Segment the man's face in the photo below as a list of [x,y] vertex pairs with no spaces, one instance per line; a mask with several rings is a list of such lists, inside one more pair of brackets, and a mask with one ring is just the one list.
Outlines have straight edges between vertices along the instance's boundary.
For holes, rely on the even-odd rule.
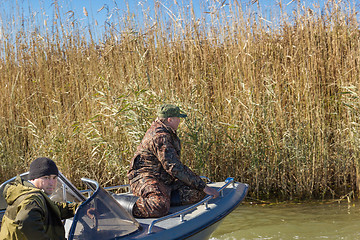
[[175,130],[177,130],[180,123],[180,118],[178,117],[172,117],[168,118],[168,125]]
[[51,195],[55,190],[57,185],[57,176],[55,175],[51,175],[47,176],[43,176],[32,181],[35,187],[36,187],[43,190],[47,195]]

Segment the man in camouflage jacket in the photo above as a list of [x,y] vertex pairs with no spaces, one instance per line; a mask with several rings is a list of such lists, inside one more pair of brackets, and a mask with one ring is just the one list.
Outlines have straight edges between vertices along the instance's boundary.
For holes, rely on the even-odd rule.
[[134,195],[139,197],[136,202],[133,209],[133,213],[135,217],[160,217],[166,215],[170,209],[170,205],[180,205],[191,204],[199,201],[204,198],[206,194],[216,197],[220,194],[213,188],[208,187],[205,182],[203,182],[199,176],[194,173],[186,166],[181,163],[180,158],[181,144],[176,132],[180,122],[180,118],[186,117],[186,114],[181,113],[179,107],[168,104],[161,106],[158,113],[158,117],[148,129],[133,158],[128,173],[131,189]]
[[6,239],[29,240],[33,239],[40,240],[65,240],[65,232],[63,224],[61,220],[74,216],[76,210],[80,203],[62,203],[54,202],[48,197],[56,188],[58,172],[56,165],[51,159],[45,158],[39,158],[31,162],[29,176],[30,181],[25,180],[18,176],[15,181],[7,185],[3,193],[8,205],[4,216],[2,222],[0,234],[0,239]]

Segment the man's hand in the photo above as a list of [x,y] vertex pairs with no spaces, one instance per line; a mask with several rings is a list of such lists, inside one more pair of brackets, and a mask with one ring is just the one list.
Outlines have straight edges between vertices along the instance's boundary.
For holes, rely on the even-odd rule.
[[87,210],[87,216],[91,219],[95,219],[93,218],[98,217],[99,214],[98,213],[96,209],[94,208],[90,208],[88,209]]
[[214,196],[213,197],[213,198],[217,198],[219,196],[219,192],[214,188],[213,188],[206,186],[203,191],[208,195]]

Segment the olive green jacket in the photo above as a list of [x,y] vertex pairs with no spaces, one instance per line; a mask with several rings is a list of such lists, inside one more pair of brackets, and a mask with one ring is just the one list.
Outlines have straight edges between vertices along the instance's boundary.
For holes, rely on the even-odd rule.
[[61,220],[74,216],[76,209],[81,203],[60,203],[52,201],[45,193],[28,182],[22,179],[18,176],[14,182],[7,185],[3,193],[8,205],[4,216],[2,222],[0,234],[0,239],[23,240],[33,239],[40,240],[46,239],[57,240],[65,240],[65,232],[63,224]]

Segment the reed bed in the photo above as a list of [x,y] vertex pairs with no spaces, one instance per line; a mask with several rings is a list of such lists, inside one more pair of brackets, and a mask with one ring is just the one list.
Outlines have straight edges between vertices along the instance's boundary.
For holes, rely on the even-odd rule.
[[[164,103],[178,103],[189,115],[178,131],[183,144],[182,161],[199,174],[208,176],[213,180],[221,180],[229,176],[250,185],[250,196],[254,198],[286,200],[340,198],[351,193],[356,197],[360,187],[359,176],[360,130],[359,111],[360,37],[358,17],[354,6],[349,2],[328,1],[323,9],[308,9],[299,2],[292,15],[282,14],[266,20],[241,6],[238,1],[229,1],[228,5],[222,6],[215,1],[213,11],[196,18],[191,7],[174,12],[157,2],[154,7],[154,16],[150,16],[145,8],[142,16],[125,13],[114,13],[111,24],[105,24],[105,31],[100,34],[92,27],[80,27],[75,16],[62,13],[58,5],[52,5],[60,17],[52,19],[51,26],[29,20],[24,28],[12,28],[8,15],[2,14],[2,22],[7,21],[8,25],[2,25],[0,39],[1,60],[0,65],[0,180],[3,181],[21,172],[27,171],[29,163],[38,156],[47,156],[55,160],[64,174],[79,186],[83,176],[95,179],[103,185],[127,184],[126,171],[137,145],[155,116],[157,105]],[[100,40],[94,40],[96,34]]]

